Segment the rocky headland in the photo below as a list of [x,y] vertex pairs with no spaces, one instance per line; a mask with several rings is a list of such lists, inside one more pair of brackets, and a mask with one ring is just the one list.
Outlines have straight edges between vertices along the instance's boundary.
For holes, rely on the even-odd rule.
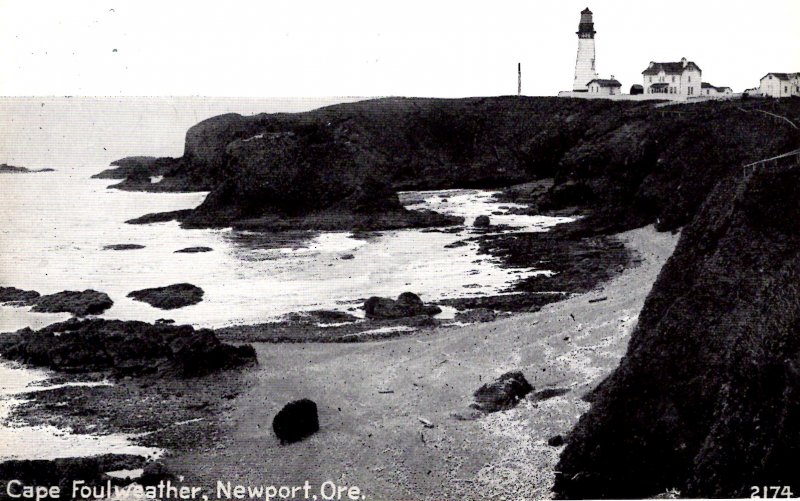
[[605,234],[656,222],[666,231],[688,223],[717,180],[738,170],[743,164],[788,151],[796,144],[795,130],[762,111],[791,117],[797,114],[797,99],[710,102],[656,109],[649,103],[574,100],[555,98],[500,97],[459,99],[390,98],[342,104],[296,114],[221,115],[199,123],[187,131],[183,157],[158,159],[131,157],[115,162],[116,167],[97,176],[122,179],[117,188],[159,191],[166,185],[181,191],[210,191],[208,198],[197,209],[169,216],[189,226],[237,226],[270,229],[299,227],[323,229],[436,226],[455,222],[410,220],[397,201],[395,191],[475,187],[506,187],[541,179],[555,180],[547,190],[521,188],[509,190],[509,197],[530,202],[540,213],[578,208],[592,217],[591,232]]
[[4,164],[0,164],[0,173],[10,173],[14,174],[29,173],[33,173],[54,172],[56,169],[49,168],[35,169],[31,169],[24,167],[18,166],[14,166],[3,163]]

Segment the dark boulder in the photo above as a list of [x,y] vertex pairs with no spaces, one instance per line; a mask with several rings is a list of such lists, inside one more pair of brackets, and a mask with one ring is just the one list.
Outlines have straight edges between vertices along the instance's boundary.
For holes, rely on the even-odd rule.
[[127,296],[135,300],[145,302],[156,308],[168,310],[175,309],[199,303],[203,299],[204,292],[201,288],[187,283],[180,283],[167,286],[140,290],[131,292]]
[[404,292],[395,300],[379,297],[371,297],[365,301],[364,308],[366,317],[372,319],[394,319],[412,317],[422,315],[435,315],[441,312],[441,308],[434,305],[425,305],[421,299],[416,294],[409,292]]
[[476,218],[473,224],[474,228],[486,228],[490,226],[491,224],[489,216],[485,215],[481,215]]
[[16,303],[22,305],[27,305],[31,304],[41,296],[38,292],[19,289],[14,287],[0,287],[0,303]]
[[82,291],[64,291],[49,295],[41,296],[35,303],[31,311],[46,313],[54,313],[67,312],[77,316],[83,316],[100,314],[112,306],[113,302],[107,294],[89,289]]
[[473,407],[486,412],[493,412],[510,409],[516,406],[518,402],[534,389],[525,378],[522,372],[518,371],[512,371],[502,375],[493,382],[485,384],[478,389],[474,394],[475,401]]
[[490,322],[496,319],[497,315],[494,310],[486,308],[474,308],[476,309],[471,309],[464,312],[457,312],[454,317],[454,320],[465,323]]
[[287,443],[293,443],[301,440],[311,435],[319,430],[319,423],[316,403],[308,399],[301,399],[287,404],[282,408],[274,418],[272,424],[274,432],[282,444]]

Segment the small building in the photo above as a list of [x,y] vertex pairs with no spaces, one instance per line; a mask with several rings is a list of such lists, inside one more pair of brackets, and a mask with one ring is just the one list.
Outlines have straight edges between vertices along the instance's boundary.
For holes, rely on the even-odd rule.
[[702,71],[697,64],[684,58],[677,62],[668,62],[664,63],[652,62],[643,72],[643,85],[645,94],[650,95],[657,94],[665,99],[684,99],[701,96]]
[[630,90],[630,94],[633,95],[640,95],[644,94],[644,90],[643,86],[638,84],[635,84],[631,86]]
[[760,79],[760,83],[759,92],[763,95],[778,98],[796,96],[800,96],[800,73],[769,73]]
[[701,92],[702,96],[707,97],[720,97],[729,96],[733,94],[732,88],[726,86],[718,87],[711,84],[707,82],[701,82]]
[[613,95],[617,95],[621,94],[621,83],[612,76],[611,79],[593,79],[587,85],[589,94]]

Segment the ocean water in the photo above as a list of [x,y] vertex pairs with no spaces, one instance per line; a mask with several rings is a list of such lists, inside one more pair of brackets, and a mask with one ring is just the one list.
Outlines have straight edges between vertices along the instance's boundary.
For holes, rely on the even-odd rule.
[[[514,205],[495,202],[490,191],[468,190],[401,193],[401,199],[410,209],[424,208],[466,217],[466,225],[456,233],[409,230],[381,232],[364,239],[347,232],[308,233],[268,235],[224,229],[184,230],[175,222],[130,226],[123,221],[148,213],[190,208],[200,205],[207,193],[154,194],[126,192],[107,188],[116,181],[89,179],[115,159],[131,155],[180,156],[186,129],[201,119],[225,112],[298,111],[341,100],[235,100],[192,98],[93,99],[59,98],[0,99],[0,125],[5,131],[0,143],[0,162],[32,168],[55,168],[55,173],[0,174],[0,285],[36,290],[43,294],[67,290],[93,289],[108,293],[115,304],[101,317],[153,321],[162,317],[204,328],[269,321],[289,312],[316,309],[334,309],[359,314],[364,299],[372,295],[393,296],[412,290],[425,300],[493,294],[504,290],[517,279],[547,270],[502,268],[493,258],[478,254],[476,243],[449,249],[446,245],[476,235],[471,225],[477,215],[488,214],[494,222],[515,227],[511,231],[542,231],[571,219],[505,214]],[[30,440],[52,440],[71,454],[119,449],[126,443],[124,437],[89,437],[97,447],[68,446],[70,440],[80,440],[62,430],[31,429],[7,423],[0,430],[0,457],[41,457]],[[130,291],[188,281],[206,291],[202,303],[166,312],[126,297]],[[45,373],[2,364],[0,368],[0,421],[4,421],[16,395],[45,378]],[[0,333],[27,327],[37,328],[69,317],[62,314],[34,314],[23,308],[0,306]],[[114,244],[144,244],[140,250],[115,251],[102,248]],[[189,254],[174,251],[193,246],[212,247],[213,252]]]

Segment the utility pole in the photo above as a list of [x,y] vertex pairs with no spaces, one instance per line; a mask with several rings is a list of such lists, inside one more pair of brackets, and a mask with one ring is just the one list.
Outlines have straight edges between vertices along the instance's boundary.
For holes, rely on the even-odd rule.
[[518,63],[518,96],[521,96],[522,84],[521,67],[521,63]]

